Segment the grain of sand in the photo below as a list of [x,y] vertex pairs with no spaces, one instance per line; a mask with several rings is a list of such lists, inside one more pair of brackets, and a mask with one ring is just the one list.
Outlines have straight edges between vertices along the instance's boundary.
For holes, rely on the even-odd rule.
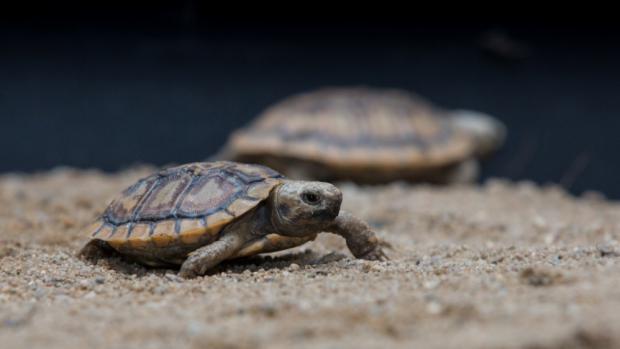
[[611,348],[620,346],[620,205],[594,195],[576,198],[555,187],[539,187],[532,184],[491,181],[482,186],[431,187],[397,184],[375,187],[342,186],[345,198],[344,207],[369,221],[392,248],[387,250],[391,261],[373,262],[352,259],[341,239],[325,234],[318,241],[275,255],[224,265],[210,275],[186,281],[177,277],[175,270],[152,270],[114,258],[91,265],[74,256],[86,239],[84,229],[119,191],[153,169],[143,167],[112,174],[64,169],[33,175],[7,175],[0,177],[0,348],[319,348]]

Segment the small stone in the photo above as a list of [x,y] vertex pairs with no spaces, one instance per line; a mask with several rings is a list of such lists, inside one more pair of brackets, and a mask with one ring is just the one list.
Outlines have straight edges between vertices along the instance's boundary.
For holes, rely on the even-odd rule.
[[184,279],[177,275],[172,273],[167,273],[166,275],[165,273],[165,278],[170,281],[175,282],[180,282],[184,281]]
[[620,256],[620,254],[616,248],[612,245],[607,243],[605,244],[601,244],[597,245],[597,249],[602,257],[616,257]]
[[369,261],[364,261],[362,265],[362,270],[366,273],[370,272],[372,269],[372,263],[368,262]]
[[133,291],[140,292],[144,290],[144,286],[141,284],[137,282],[134,282],[129,286]]
[[429,289],[433,289],[439,286],[440,282],[438,279],[431,279],[433,280],[428,280],[423,283],[424,288]]
[[562,274],[558,272],[553,272],[549,270],[537,268],[529,267],[525,269],[520,273],[521,279],[531,286],[539,287],[544,286],[549,286],[562,280],[563,278]]
[[93,287],[90,281],[88,280],[81,280],[78,284],[80,289],[87,290]]
[[55,294],[54,300],[57,302],[64,303],[68,303],[71,301],[71,297],[65,294],[57,294],[56,296]]
[[443,311],[443,307],[439,302],[435,301],[430,301],[432,302],[428,303],[426,309],[429,314],[433,315],[437,315],[439,314]]
[[36,299],[40,299],[44,297],[46,295],[46,291],[45,289],[40,287],[36,287],[34,291],[34,295]]
[[187,326],[187,332],[189,336],[197,336],[205,332],[205,327],[202,323],[195,321],[190,321]]
[[301,269],[301,268],[298,264],[294,263],[292,263],[289,267],[290,270],[293,271],[297,271]]
[[159,286],[158,286],[153,289],[153,293],[159,295],[163,295],[167,293],[168,289],[168,287],[161,285]]
[[371,270],[375,272],[384,272],[385,270],[385,268],[379,263],[375,262],[371,262]]
[[553,233],[550,233],[545,235],[544,240],[545,244],[550,245],[554,243],[556,239],[557,235]]
[[543,230],[542,229],[548,228],[547,227],[548,225],[546,220],[544,217],[537,215],[533,218],[532,222],[535,228]]
[[270,304],[264,304],[260,306],[259,307],[260,312],[269,317],[272,317],[276,315],[277,311],[276,307],[274,305]]

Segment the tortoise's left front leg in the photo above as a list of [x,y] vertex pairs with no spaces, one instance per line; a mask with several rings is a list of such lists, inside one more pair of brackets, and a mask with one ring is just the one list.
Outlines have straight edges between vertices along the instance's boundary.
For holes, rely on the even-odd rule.
[[342,236],[346,241],[348,248],[356,258],[371,260],[387,260],[389,259],[383,251],[380,245],[380,241],[367,223],[360,219],[345,211],[341,211],[337,218],[334,221],[326,230],[335,234]]
[[180,268],[179,275],[185,278],[191,278],[203,275],[210,269],[216,265],[232,256],[240,249],[244,242],[242,236],[235,231],[231,231],[226,233],[213,243],[207,245],[197,249],[189,254],[187,259],[183,263]]
[[230,258],[242,258],[264,253],[276,252],[299,246],[315,239],[317,234],[299,237],[290,237],[277,234],[270,234],[251,241],[247,243],[237,252]]

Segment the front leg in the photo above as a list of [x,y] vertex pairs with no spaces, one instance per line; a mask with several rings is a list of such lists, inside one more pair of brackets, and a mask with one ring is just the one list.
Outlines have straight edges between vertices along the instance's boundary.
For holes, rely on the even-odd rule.
[[230,258],[238,258],[247,257],[259,254],[266,253],[276,252],[303,245],[304,244],[315,239],[317,235],[313,234],[308,236],[296,237],[290,237],[277,234],[268,234],[243,245],[241,249],[235,253],[236,254]]
[[241,238],[240,234],[232,233],[225,234],[218,240],[208,245],[202,247],[190,253],[188,257],[182,265],[180,270],[179,275],[185,278],[192,278],[197,276],[204,275],[206,271],[217,265],[235,254],[243,245],[245,241]]
[[387,260],[388,258],[381,248],[379,240],[368,224],[362,220],[345,211],[341,211],[339,215],[327,229],[328,231],[341,236],[345,239],[349,249],[356,258],[371,260]]

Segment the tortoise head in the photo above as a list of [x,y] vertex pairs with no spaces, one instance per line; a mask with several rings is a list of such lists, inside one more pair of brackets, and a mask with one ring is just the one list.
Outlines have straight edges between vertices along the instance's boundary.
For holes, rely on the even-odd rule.
[[279,233],[283,235],[292,236],[304,236],[310,234],[318,233],[332,223],[339,213],[342,200],[342,193],[338,188],[331,184],[322,182],[308,181],[294,181],[285,181],[273,191],[272,198],[272,221]]

